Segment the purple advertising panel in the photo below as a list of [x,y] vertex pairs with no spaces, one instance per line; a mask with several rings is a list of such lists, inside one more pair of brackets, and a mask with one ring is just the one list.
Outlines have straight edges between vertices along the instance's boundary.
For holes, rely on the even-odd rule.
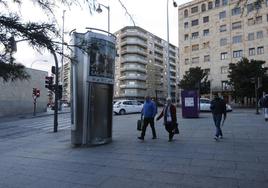
[[185,118],[198,118],[199,116],[199,99],[198,92],[195,90],[184,90],[181,92],[182,106],[182,117]]

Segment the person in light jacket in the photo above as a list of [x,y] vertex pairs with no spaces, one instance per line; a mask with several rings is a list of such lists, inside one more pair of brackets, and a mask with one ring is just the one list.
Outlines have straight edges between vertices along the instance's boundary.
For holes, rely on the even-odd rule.
[[176,109],[175,105],[173,105],[170,97],[168,97],[166,101],[166,105],[164,107],[162,111],[159,115],[156,120],[158,120],[164,117],[164,125],[166,130],[169,134],[169,140],[167,141],[171,142],[173,140],[174,132],[176,127],[177,121],[176,113]]

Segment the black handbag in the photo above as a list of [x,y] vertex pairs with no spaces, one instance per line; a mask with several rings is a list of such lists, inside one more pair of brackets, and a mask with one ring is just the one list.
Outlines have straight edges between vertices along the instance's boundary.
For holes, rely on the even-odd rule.
[[175,126],[174,130],[174,134],[179,134],[178,123],[176,123]]
[[140,131],[142,130],[143,124],[143,119],[139,119],[138,121],[137,119],[137,130]]

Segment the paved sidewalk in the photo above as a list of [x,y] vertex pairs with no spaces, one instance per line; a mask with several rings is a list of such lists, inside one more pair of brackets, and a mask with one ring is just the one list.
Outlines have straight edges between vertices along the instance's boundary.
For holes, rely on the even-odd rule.
[[[156,128],[158,139],[152,140],[151,130],[147,128],[147,133],[144,142],[137,140],[136,121],[139,116],[138,114],[121,116],[114,116],[113,137],[113,143],[101,146],[88,148],[72,148],[70,142],[70,129],[66,128],[57,133],[41,132],[14,139],[0,138],[0,187],[29,188],[78,188],[105,187],[109,188],[128,187],[146,188],[151,187],[177,187],[188,188],[192,187],[215,188],[261,188],[268,187],[268,124],[261,115],[255,115],[254,110],[246,110],[242,109],[229,113],[223,129],[224,139],[217,142],[213,140],[214,130],[210,113],[202,113],[199,119],[182,119],[179,114],[180,135],[176,137],[174,142],[167,142],[168,136],[161,122],[157,122]],[[31,119],[37,124],[42,124],[45,117]],[[24,126],[26,120],[20,120],[13,123]],[[0,123],[0,131],[9,125]]]

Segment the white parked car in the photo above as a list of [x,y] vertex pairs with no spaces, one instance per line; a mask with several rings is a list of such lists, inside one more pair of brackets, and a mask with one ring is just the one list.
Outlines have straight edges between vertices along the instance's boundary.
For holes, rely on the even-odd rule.
[[[211,111],[210,106],[211,100],[206,98],[200,98],[200,111],[204,111],[209,112]],[[226,108],[227,112],[231,112],[232,111],[232,107],[228,104],[226,104]]]
[[128,113],[140,113],[142,111],[143,105],[143,104],[135,100],[119,100],[115,103],[114,103],[113,107],[113,111],[114,113],[122,115]]

